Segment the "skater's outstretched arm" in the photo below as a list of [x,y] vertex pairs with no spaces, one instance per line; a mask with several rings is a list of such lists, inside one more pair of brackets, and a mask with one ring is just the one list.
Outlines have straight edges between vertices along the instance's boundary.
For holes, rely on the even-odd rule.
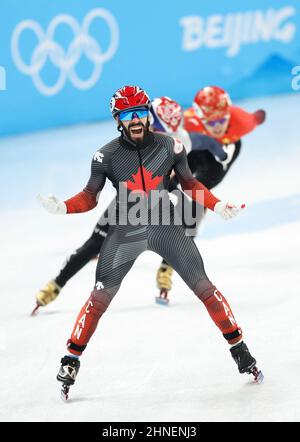
[[88,182],[85,188],[77,194],[64,202],[60,201],[53,195],[46,197],[38,196],[38,199],[46,210],[53,214],[80,213],[92,210],[97,205],[100,193],[104,186],[105,185],[106,175],[102,162],[102,156],[101,149],[96,152],[93,158],[91,166],[91,174]]

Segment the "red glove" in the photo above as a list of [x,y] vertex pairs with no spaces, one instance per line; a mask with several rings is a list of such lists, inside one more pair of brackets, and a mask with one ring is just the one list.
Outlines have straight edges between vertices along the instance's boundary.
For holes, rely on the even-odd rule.
[[257,124],[259,125],[263,123],[264,123],[264,122],[266,118],[266,112],[263,110],[258,110],[253,114],[255,118]]

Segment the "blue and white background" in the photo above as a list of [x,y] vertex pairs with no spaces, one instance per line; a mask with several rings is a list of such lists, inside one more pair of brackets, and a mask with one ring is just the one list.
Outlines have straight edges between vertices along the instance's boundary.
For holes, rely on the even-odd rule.
[[125,1],[91,0],[52,0],[1,0],[0,50],[0,136],[50,127],[100,119],[109,117],[108,103],[111,95],[117,88],[126,83],[137,83],[147,89],[152,96],[168,95],[174,97],[184,106],[188,106],[197,90],[206,84],[218,84],[228,89],[234,99],[286,92],[291,92],[292,69],[300,63],[300,3],[296,0],[265,0],[248,0],[242,3],[222,0],[209,2],[190,0],[173,4],[171,0],[161,1],[155,0],[148,5],[129,5]]
[[[300,421],[299,349],[300,345],[299,303],[300,187],[299,111],[300,107],[300,2],[295,0],[201,1],[158,1],[133,3],[117,0],[0,0],[0,226],[0,421],[202,421]],[[68,405],[61,403],[55,376],[77,313],[93,287],[96,261],[92,261],[65,286],[57,300],[42,310],[36,318],[30,317],[37,291],[58,273],[61,263],[89,237],[97,220],[114,194],[114,189],[107,183],[96,208],[88,213],[69,216],[51,216],[38,205],[35,195],[52,193],[63,200],[83,189],[89,176],[91,158],[97,149],[117,135],[115,123],[109,115],[109,100],[113,92],[124,83],[139,83],[153,96],[170,95],[187,108],[198,89],[210,83],[227,88],[236,104],[249,111],[266,109],[267,121],[244,138],[241,154],[222,183],[213,190],[220,199],[246,203],[246,210],[234,220],[225,222],[212,213],[207,214],[196,241],[210,278],[228,299],[245,334],[245,340],[266,375],[263,386],[254,386],[247,377],[238,374],[227,348],[202,307],[178,276],[174,274],[170,306],[166,309],[155,304],[156,287],[155,276],[161,258],[147,251],[138,259],[104,317],[82,360],[82,367]]]

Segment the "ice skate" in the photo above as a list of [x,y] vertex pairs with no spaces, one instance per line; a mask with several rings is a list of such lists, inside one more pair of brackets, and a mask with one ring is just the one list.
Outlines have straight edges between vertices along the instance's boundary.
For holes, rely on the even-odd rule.
[[256,361],[254,357],[250,353],[246,344],[243,341],[238,344],[230,348],[230,352],[238,367],[239,372],[242,373],[253,374],[255,382],[261,383],[263,381],[264,377],[262,373],[256,366]]
[[61,366],[56,378],[58,381],[63,383],[62,386],[61,395],[62,399],[66,401],[70,397],[68,396],[70,386],[74,384],[77,375],[80,367],[80,363],[79,359],[69,356],[64,356],[61,360]]
[[40,290],[36,296],[36,306],[30,315],[34,315],[36,313],[40,306],[45,306],[51,302],[56,299],[62,288],[58,286],[54,280],[50,280],[42,290]]
[[157,304],[158,303],[164,305],[168,305],[169,301],[168,294],[172,287],[172,277],[173,269],[169,265],[165,263],[161,263],[161,265],[157,272],[156,280],[157,282],[157,286],[160,291],[160,295],[155,298]]

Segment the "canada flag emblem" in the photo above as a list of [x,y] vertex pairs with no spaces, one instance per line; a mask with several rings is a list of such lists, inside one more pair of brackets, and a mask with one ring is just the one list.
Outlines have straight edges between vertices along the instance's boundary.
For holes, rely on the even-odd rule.
[[137,173],[132,175],[132,180],[129,180],[123,183],[129,190],[137,192],[144,193],[144,192],[148,195],[151,190],[155,190],[162,181],[163,180],[163,176],[152,177],[153,173],[149,171],[143,166],[138,169]]

